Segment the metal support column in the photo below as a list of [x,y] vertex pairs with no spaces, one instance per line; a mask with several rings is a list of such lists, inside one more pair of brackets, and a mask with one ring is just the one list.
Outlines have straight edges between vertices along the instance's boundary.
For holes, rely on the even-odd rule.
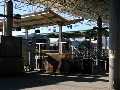
[[109,64],[109,71],[110,69],[109,75],[110,87],[111,89],[109,90],[120,90],[120,11],[119,0],[110,0],[112,1],[111,4],[112,4],[111,8],[112,6],[111,11],[111,20],[110,27],[111,25],[110,30],[110,47],[109,58],[110,56],[109,62],[110,66]]
[[98,65],[99,63],[100,58],[101,60],[102,54],[102,19],[99,15],[97,22],[98,29],[97,32],[97,53]]
[[[62,54],[63,51],[61,50],[63,49],[62,46],[62,24],[60,24],[59,27],[59,54]],[[57,69],[58,74],[60,72],[60,68],[62,63],[60,59]]]
[[[5,35],[6,25],[5,20],[6,22],[6,17],[4,17],[3,24],[3,28],[2,35]],[[4,0],[4,15],[6,15],[6,0]]]
[[6,7],[7,21],[7,25],[6,23],[7,26],[5,32],[5,36],[12,36],[12,32],[13,24],[13,4],[12,0],[8,0],[6,3]]
[[28,40],[28,30],[26,28],[25,33],[25,39]]
[[59,53],[62,54],[62,25],[59,25]]

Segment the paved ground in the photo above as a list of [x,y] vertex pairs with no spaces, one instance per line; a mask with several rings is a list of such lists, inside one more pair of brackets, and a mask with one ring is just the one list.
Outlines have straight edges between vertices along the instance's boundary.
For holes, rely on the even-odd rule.
[[37,73],[33,74],[27,74],[23,76],[9,77],[1,77],[0,80],[0,90],[109,90],[108,87],[109,83],[108,80],[108,76],[106,75],[102,76],[104,75],[82,75],[78,74],[72,75],[58,75],[54,76],[56,75],[44,74]]

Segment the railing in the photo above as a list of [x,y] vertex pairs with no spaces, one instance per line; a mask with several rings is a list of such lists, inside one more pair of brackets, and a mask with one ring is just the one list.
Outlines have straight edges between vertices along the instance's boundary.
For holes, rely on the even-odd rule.
[[83,57],[82,52],[77,49],[79,48],[74,47],[76,46],[71,45],[71,51],[73,56],[72,59],[81,57],[82,58]]
[[95,59],[96,57],[96,51],[93,49],[89,49],[83,48],[85,49],[79,49],[74,46],[71,45],[72,51],[72,55],[73,53],[74,57],[78,57],[82,59],[87,58],[91,59]]
[[[98,53],[97,49],[91,48],[93,49],[89,48],[91,49],[87,48],[80,49],[75,47],[76,46],[71,45],[69,49],[69,46],[68,48],[64,47],[66,48],[62,48],[64,53],[68,53],[67,52],[71,53],[72,57],[72,62],[75,63],[73,62],[77,63],[81,63],[78,65],[81,65],[81,68],[84,69],[84,64],[82,64],[87,62],[87,58],[89,63],[89,61],[92,62],[92,68],[95,67],[93,66],[97,64],[94,64],[98,62],[97,59],[98,61],[97,56],[97,51]],[[35,69],[39,69],[39,65],[38,64],[40,60],[42,61],[43,59],[43,61],[46,59],[44,58],[48,56],[42,53],[59,53],[59,46],[55,45],[57,43],[35,43],[38,45],[38,49],[37,47],[34,63],[35,63]],[[102,50],[102,51],[101,55],[107,57],[108,57],[108,50]],[[46,46],[46,49],[42,49],[41,46]],[[53,44],[53,46],[50,46],[50,44]],[[63,47],[65,46],[63,45],[62,45]]]
[[[90,60],[92,67],[91,65],[92,71],[93,73],[95,69],[93,68],[95,67],[99,65],[97,64],[104,63],[105,65],[109,62],[107,61],[108,59],[108,50],[104,49],[102,49],[101,56],[101,58],[99,58],[98,59],[97,54],[99,51],[95,48],[87,48],[79,49],[73,46],[71,46],[72,50],[73,57],[73,61],[76,60],[81,63],[81,67],[84,71],[84,67],[83,63],[85,63],[86,61],[86,63],[90,61],[88,60]],[[106,66],[101,67],[104,68],[105,67],[106,69]],[[101,61],[100,62],[100,63],[97,62]]]

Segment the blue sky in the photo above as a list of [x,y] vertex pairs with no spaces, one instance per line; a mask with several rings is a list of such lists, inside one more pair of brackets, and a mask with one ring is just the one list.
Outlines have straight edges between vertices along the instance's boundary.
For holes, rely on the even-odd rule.
[[[40,7],[40,4],[38,4],[34,6],[25,4],[18,2],[14,2],[14,14],[19,14],[23,15],[23,14],[36,12],[43,11],[45,7],[43,6]],[[73,24],[72,25],[72,29],[68,28],[67,26],[63,26],[63,30],[64,32],[67,31],[72,31],[85,30],[93,28],[93,26],[96,26],[96,22],[93,22],[89,20],[84,20],[84,21],[79,23]],[[44,27],[37,28],[35,29],[39,29],[41,33],[48,33],[53,32],[53,31],[55,28],[57,33],[59,30],[58,26],[54,25],[56,26],[52,26]],[[66,14],[64,13],[57,13],[60,15],[65,18],[70,19],[74,19],[79,17],[75,17],[67,13]],[[4,0],[0,0],[0,14],[3,14],[4,12],[4,5],[3,7],[4,3],[5,2],[1,2]],[[25,30],[20,31],[22,32],[14,31],[13,30],[13,35],[16,35],[25,34],[25,32],[24,34]],[[35,30],[32,29],[28,32],[30,33],[34,33]]]

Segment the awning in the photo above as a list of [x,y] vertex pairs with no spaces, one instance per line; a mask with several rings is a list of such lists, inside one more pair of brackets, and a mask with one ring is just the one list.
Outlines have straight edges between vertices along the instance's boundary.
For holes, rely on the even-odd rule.
[[[59,15],[54,12],[50,10],[47,10],[47,11],[32,13],[24,15],[23,14],[21,20],[21,24],[20,26],[20,22],[17,22],[15,18],[13,21],[14,21],[13,24],[14,24],[13,27],[21,26],[22,29],[23,28],[30,29],[34,27],[46,26],[59,25],[63,25],[63,26],[76,23],[81,21],[84,19],[80,19],[68,20]],[[0,30],[2,30],[3,26],[3,22],[0,22]]]

